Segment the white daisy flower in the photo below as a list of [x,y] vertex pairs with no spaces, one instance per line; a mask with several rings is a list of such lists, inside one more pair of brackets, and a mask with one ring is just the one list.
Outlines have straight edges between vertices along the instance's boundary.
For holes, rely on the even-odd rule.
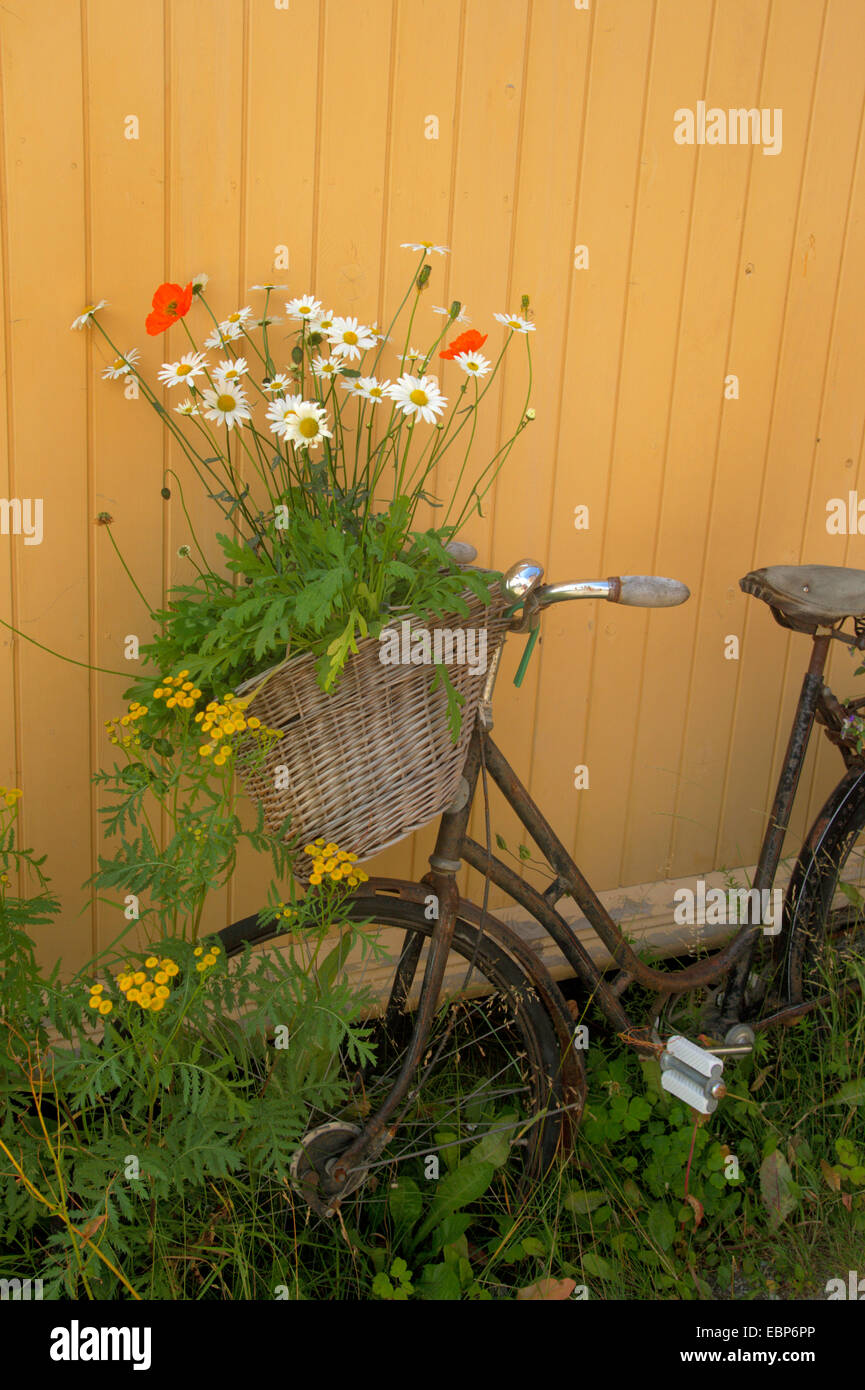
[[495,319],[514,331],[524,333],[535,331],[536,326],[524,318],[517,315],[494,314]]
[[248,372],[248,365],[246,359],[242,357],[224,359],[213,368],[213,375],[221,382],[238,383],[241,377]]
[[250,287],[250,291],[264,291],[287,290],[287,286],[267,283],[268,284],[258,284]]
[[193,294],[202,294],[208,283],[210,278],[208,274],[202,272],[192,277],[192,284]]
[[326,361],[319,356],[312,360],[311,365],[313,373],[320,378],[334,379],[339,375],[341,368],[341,363],[337,360],[331,359]]
[[321,303],[311,296],[303,296],[286,302],[285,308],[290,317],[309,322],[314,320],[321,309]]
[[310,322],[310,331],[326,336],[333,326],[337,318],[331,310],[317,314]]
[[267,409],[266,417],[270,422],[269,429],[279,437],[284,439],[288,437],[289,424],[296,416],[298,406],[302,404],[302,398],[299,394],[288,397],[271,402]]
[[375,376],[358,378],[345,384],[354,394],[375,404],[380,402],[387,397],[390,384],[388,380],[379,383]]
[[204,347],[209,348],[216,348],[227,349],[229,343],[242,335],[242,327],[238,324],[233,324],[226,328],[222,325],[214,329],[204,341]]
[[238,332],[247,326],[247,321],[252,315],[252,310],[250,306],[245,307],[230,314],[224,321],[220,322],[219,327],[222,332],[228,333],[233,326],[236,327]]
[[332,352],[350,360],[359,360],[363,352],[376,345],[376,338],[369,328],[360,324],[355,317],[336,317],[327,333]]
[[102,373],[103,379],[117,379],[134,375],[134,367],[140,357],[140,353],[137,349],[133,348],[124,356],[117,357],[110,366],[104,369]]
[[424,241],[419,243],[401,243],[401,249],[411,249],[416,252],[420,251],[435,252],[444,255],[449,253],[449,248],[434,244],[428,241]]
[[192,400],[188,399],[183,402],[174,408],[175,412],[187,416],[196,415],[200,413],[196,404]]
[[206,372],[205,354],[198,352],[184,354],[178,362],[172,363],[164,363],[157,373],[158,380],[170,387],[187,384]]
[[[459,313],[453,321],[456,323],[470,323],[471,321],[467,314],[466,309],[467,306],[463,305]],[[451,311],[447,308],[440,306],[431,306],[433,311],[438,314],[445,316],[449,316]]]
[[324,408],[313,402],[300,401],[286,423],[286,435],[295,445],[309,448],[320,445],[324,437],[332,437],[332,433],[326,426],[327,417]]
[[79,330],[83,329],[97,311],[107,305],[108,301],[102,300],[97,303],[86,306],[84,311],[71,323],[70,328]]
[[262,380],[262,390],[272,395],[283,394],[293,385],[291,378],[285,373],[276,373],[272,377]]
[[464,352],[456,355],[453,361],[469,375],[484,377],[491,369],[493,364],[484,356],[477,352]]
[[442,412],[447,403],[446,397],[442,396],[438,381],[432,376],[417,377],[409,374],[403,374],[395,384],[389,386],[386,393],[406,415],[418,414],[420,418],[429,423],[435,423],[435,415]]
[[378,322],[376,321],[372,326],[370,330],[376,338],[378,342],[391,341],[390,337],[380,331]]
[[242,391],[232,383],[219,383],[220,390],[206,390],[202,393],[206,418],[225,425],[230,430],[235,424],[242,426],[243,422],[251,418],[247,400]]

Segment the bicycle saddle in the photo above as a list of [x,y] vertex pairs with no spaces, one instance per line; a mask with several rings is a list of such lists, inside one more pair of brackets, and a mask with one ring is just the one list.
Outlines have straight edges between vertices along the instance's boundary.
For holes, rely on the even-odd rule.
[[813,633],[817,627],[834,624],[848,617],[865,616],[865,570],[821,565],[797,566],[778,565],[762,568],[751,572],[739,581],[741,590],[765,601],[780,624],[798,631]]

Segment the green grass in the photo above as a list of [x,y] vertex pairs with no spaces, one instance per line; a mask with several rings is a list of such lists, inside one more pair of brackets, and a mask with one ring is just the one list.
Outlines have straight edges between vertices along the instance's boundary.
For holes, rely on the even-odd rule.
[[[140,1211],[153,1229],[147,1268],[122,1267],[125,1277],[144,1299],[513,1299],[519,1290],[553,1279],[558,1296],[637,1300],[680,1299],[825,1298],[827,1280],[865,1272],[865,1005],[859,993],[834,999],[827,1013],[759,1035],[753,1054],[726,1064],[728,1094],[714,1115],[701,1120],[661,1089],[659,1067],[595,1028],[587,1055],[589,1095],[576,1145],[558,1156],[546,1178],[523,1193],[505,1166],[507,1143],[489,1136],[440,1150],[438,1177],[431,1177],[423,1157],[375,1170],[362,1191],[344,1202],[339,1218],[325,1221],[311,1214],[286,1181],[232,1171]],[[59,1227],[39,1219],[11,1250],[0,1251],[0,1275],[38,1275],[48,1262],[68,1259]],[[88,1278],[95,1298],[109,1296],[110,1277],[92,1266]]]

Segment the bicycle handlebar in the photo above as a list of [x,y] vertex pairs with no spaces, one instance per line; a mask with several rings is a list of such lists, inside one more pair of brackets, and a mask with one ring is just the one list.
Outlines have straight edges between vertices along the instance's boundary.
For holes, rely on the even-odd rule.
[[600,580],[575,581],[538,586],[531,595],[537,605],[542,608],[554,603],[575,599],[600,598],[627,606],[658,608],[680,605],[690,597],[690,592],[686,585],[676,580],[660,576],[626,575]]

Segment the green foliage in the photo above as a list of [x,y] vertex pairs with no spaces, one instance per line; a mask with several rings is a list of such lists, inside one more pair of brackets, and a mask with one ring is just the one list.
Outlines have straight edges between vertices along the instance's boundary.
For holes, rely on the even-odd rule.
[[[180,970],[159,1013],[125,996],[121,983],[136,967],[144,975],[145,954],[125,958],[116,977],[100,969],[98,999],[112,1004],[109,1012],[88,1009],[88,986],[80,979],[65,987],[33,977],[27,1014],[40,1020],[32,1036],[25,1035],[15,1021],[4,1020],[0,1037],[0,1201],[6,1241],[33,1249],[46,1276],[46,1296],[117,1296],[125,1285],[144,1295],[152,1270],[160,1219],[178,1211],[205,1212],[213,1184],[234,1174],[251,1185],[287,1183],[290,1160],[312,1112],[330,1112],[345,1103],[348,1085],[338,1059],[343,1051],[360,1066],[372,1058],[368,1029],[356,1021],[366,1000],[334,972],[316,971],[289,954],[256,955],[248,949],[229,969],[223,956],[202,973],[200,948],[176,939],[153,946],[162,965],[171,960]],[[100,1231],[93,1250],[75,1230],[95,1221]],[[276,1047],[268,1040],[277,1024],[287,1032],[288,1047]],[[345,957],[355,941],[348,929],[342,944]]]
[[415,1291],[411,1283],[412,1273],[403,1259],[397,1258],[391,1265],[389,1274],[382,1272],[377,1273],[373,1279],[371,1289],[373,1297],[391,1301],[407,1301]]
[[[170,607],[153,615],[161,627],[153,642],[142,645],[141,652],[159,673],[185,666],[207,694],[234,687],[272,664],[311,651],[315,657],[317,678],[325,691],[333,688],[360,639],[378,637],[383,627],[410,613],[426,621],[470,613],[464,597],[467,589],[487,604],[495,574],[460,569],[443,547],[448,535],[409,533],[406,528],[406,498],[399,498],[382,514],[372,515],[357,535],[301,510],[291,512],[283,529],[273,530],[274,554],[221,534],[217,537],[228,569],[238,577],[237,585],[208,571],[198,581],[172,590]],[[145,699],[152,682],[141,681],[127,692],[129,698]]]
[[[30,1009],[39,1007],[35,984],[39,977],[31,931],[34,927],[49,925],[60,911],[59,901],[50,890],[50,881],[43,871],[45,856],[37,857],[32,849],[17,846],[17,829],[19,790],[0,788],[0,1019],[17,1018],[22,1026],[32,1023]],[[16,892],[12,886],[15,880],[24,885],[24,893]]]

